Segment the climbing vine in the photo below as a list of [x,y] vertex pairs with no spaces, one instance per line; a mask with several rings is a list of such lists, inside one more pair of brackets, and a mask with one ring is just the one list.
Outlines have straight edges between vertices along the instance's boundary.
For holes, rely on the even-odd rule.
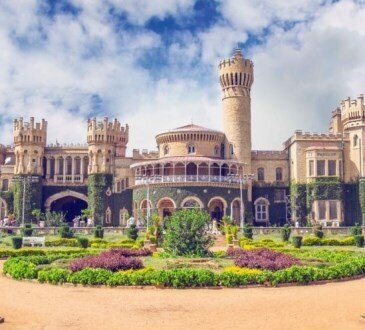
[[108,197],[106,193],[108,189],[112,190],[113,178],[112,174],[91,174],[88,178],[88,204],[94,218],[95,224],[104,224],[104,217],[107,206],[107,201]]
[[361,178],[359,181],[359,199],[362,216],[362,224],[365,224],[365,178]]
[[303,221],[306,219],[307,213],[307,188],[306,184],[304,184],[292,182],[290,186],[291,204],[292,212],[296,219]]
[[[25,179],[25,191],[24,218],[25,222],[30,222],[33,217],[31,213],[33,209],[42,209],[42,184],[41,177],[39,177],[37,182],[30,182]],[[19,223],[22,219],[23,209],[23,187],[24,181],[25,175],[20,176],[16,176],[13,188],[14,200],[13,206],[15,217]]]
[[341,181],[337,178],[317,178],[307,184],[307,207],[309,211],[312,206],[313,200],[338,200],[343,201],[343,189]]

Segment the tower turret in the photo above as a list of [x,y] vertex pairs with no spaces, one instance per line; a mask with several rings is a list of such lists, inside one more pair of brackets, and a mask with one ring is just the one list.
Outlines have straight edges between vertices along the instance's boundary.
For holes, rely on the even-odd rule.
[[219,65],[220,82],[223,94],[222,103],[223,101],[223,115],[224,131],[226,135],[226,146],[225,157],[235,159],[241,162],[247,163],[246,173],[251,173],[251,106],[250,91],[254,78],[252,61],[244,58],[240,49],[236,49],[233,58],[221,61]]
[[23,118],[15,119],[13,126],[13,134],[15,147],[14,151],[15,155],[15,165],[14,174],[18,175],[21,174],[42,175],[42,161],[44,154],[44,149],[46,145],[47,135],[47,123],[43,118],[41,122],[35,123],[34,118],[32,116],[29,122],[24,122]]
[[97,122],[96,118],[90,119],[88,121],[87,137],[89,157],[90,160],[89,165],[89,174],[104,173],[108,173],[112,174],[114,170],[115,157],[125,157],[126,145],[127,147],[129,132],[129,128],[127,124],[124,128],[117,119],[110,123],[106,116],[102,121]]

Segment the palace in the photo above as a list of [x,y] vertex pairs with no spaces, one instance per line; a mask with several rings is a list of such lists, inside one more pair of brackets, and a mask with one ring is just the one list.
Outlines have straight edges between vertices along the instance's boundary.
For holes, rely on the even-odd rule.
[[193,124],[186,125],[156,135],[157,151],[134,150],[131,157],[126,156],[129,133],[128,125],[123,126],[116,118],[111,122],[106,118],[100,121],[94,118],[87,121],[86,144],[78,145],[47,144],[47,121],[36,122],[32,117],[28,123],[21,118],[14,120],[13,133],[14,143],[10,146],[0,146],[0,219],[13,212],[18,220],[22,218],[24,201],[24,219],[31,220],[31,209],[38,209],[65,212],[67,221],[71,221],[86,208],[91,209],[96,224],[107,226],[125,226],[127,213],[141,220],[150,212],[156,212],[165,217],[177,209],[198,207],[207,211],[213,218],[220,220],[226,214],[239,224],[243,221],[259,225],[282,225],[288,221],[319,222],[326,226],[349,225],[362,222],[365,214],[365,164],[364,160],[365,116],[364,96],[360,95],[356,100],[346,99],[332,113],[329,132],[325,134],[309,133],[297,131],[283,144],[282,151],[263,151],[251,150],[251,104],[250,93],[254,78],[254,67],[252,61],[244,58],[238,48],[232,58],[219,62],[219,80],[222,91],[223,131],[218,131]]

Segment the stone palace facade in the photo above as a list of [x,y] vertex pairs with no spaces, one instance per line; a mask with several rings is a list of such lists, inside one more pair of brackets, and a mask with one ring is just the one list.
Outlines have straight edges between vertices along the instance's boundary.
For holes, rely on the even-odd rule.
[[363,94],[354,100],[346,99],[332,113],[329,132],[324,134],[296,131],[284,144],[281,151],[259,151],[251,149],[251,104],[250,93],[254,78],[254,67],[252,61],[244,58],[238,48],[231,59],[221,61],[219,65],[219,79],[222,91],[223,117],[223,132],[191,124],[156,135],[157,151],[134,150],[131,157],[126,156],[129,133],[128,125],[123,126],[116,118],[111,122],[106,118],[100,121],[89,119],[87,123],[87,143],[83,145],[47,145],[47,121],[35,122],[33,117],[26,123],[22,118],[14,120],[13,132],[14,142],[12,146],[0,146],[0,217],[4,218],[9,213],[14,213],[18,221],[22,216],[24,195],[24,215],[27,220],[31,219],[31,210],[35,208],[65,212],[68,221],[79,215],[82,209],[88,208],[93,212],[95,223],[107,226],[125,226],[127,213],[141,219],[152,212],[157,212],[162,216],[167,216],[177,209],[197,207],[208,211],[212,218],[220,220],[226,214],[239,224],[242,220],[258,225],[282,225],[288,221],[319,222],[327,226],[349,225],[356,222],[361,223],[365,212],[364,149],[365,127],[365,107]]

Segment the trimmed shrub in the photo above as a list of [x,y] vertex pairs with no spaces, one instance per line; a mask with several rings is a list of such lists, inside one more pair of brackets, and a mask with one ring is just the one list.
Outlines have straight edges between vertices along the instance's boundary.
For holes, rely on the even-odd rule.
[[63,225],[61,226],[60,226],[58,231],[61,238],[73,238],[74,236],[74,234],[70,227],[67,225]]
[[68,278],[71,273],[69,270],[61,268],[53,268],[51,269],[43,270],[39,271],[37,276],[39,282],[41,283],[45,283],[45,282],[53,284],[61,284],[67,282]]
[[322,229],[322,226],[318,225],[319,226],[315,226],[313,232],[316,237],[320,239],[322,239],[324,237],[324,233]]
[[304,237],[300,236],[293,236],[292,240],[293,244],[294,247],[296,248],[300,248],[302,244],[302,238]]
[[128,238],[134,240],[134,241],[137,240],[138,236],[139,229],[137,228],[135,224],[133,224],[130,226],[131,227],[127,229],[126,233]]
[[359,247],[364,247],[364,236],[362,235],[357,235],[355,236],[354,237],[356,246]]
[[360,235],[362,234],[362,230],[360,226],[359,225],[359,224],[354,225],[356,226],[351,227],[350,232],[351,235],[354,236]]
[[244,225],[243,228],[243,233],[244,237],[248,239],[252,239],[253,238],[253,234],[252,227],[248,226],[249,225]]
[[88,238],[84,237],[77,237],[78,245],[83,248],[86,249],[88,247],[89,243],[89,242]]
[[281,230],[281,235],[282,241],[286,242],[290,240],[289,239],[291,234],[291,229],[286,223]]
[[21,232],[23,237],[28,237],[32,236],[33,232],[33,229],[31,224],[25,224],[24,227],[21,228]]
[[20,249],[22,246],[22,237],[12,237],[11,239],[13,248],[16,249]]
[[104,235],[104,228],[103,230],[102,226],[98,225],[97,227],[96,225],[96,228],[94,232],[94,237],[97,238],[103,239]]
[[233,235],[231,234],[226,234],[225,237],[226,235],[226,240],[227,244],[232,244],[233,242]]
[[322,240],[320,238],[313,236],[305,236],[302,240],[302,245],[305,246],[318,246],[322,245]]
[[46,242],[46,246],[51,247],[65,246],[70,247],[78,247],[79,245],[78,240],[75,238],[57,238],[59,239],[55,239],[47,241]]
[[214,239],[208,232],[208,225],[211,221],[209,214],[203,211],[195,209],[184,209],[173,213],[165,222],[166,228],[166,233],[164,239],[164,247],[167,252],[176,255],[189,255],[204,256],[209,253],[209,247],[213,245]]

